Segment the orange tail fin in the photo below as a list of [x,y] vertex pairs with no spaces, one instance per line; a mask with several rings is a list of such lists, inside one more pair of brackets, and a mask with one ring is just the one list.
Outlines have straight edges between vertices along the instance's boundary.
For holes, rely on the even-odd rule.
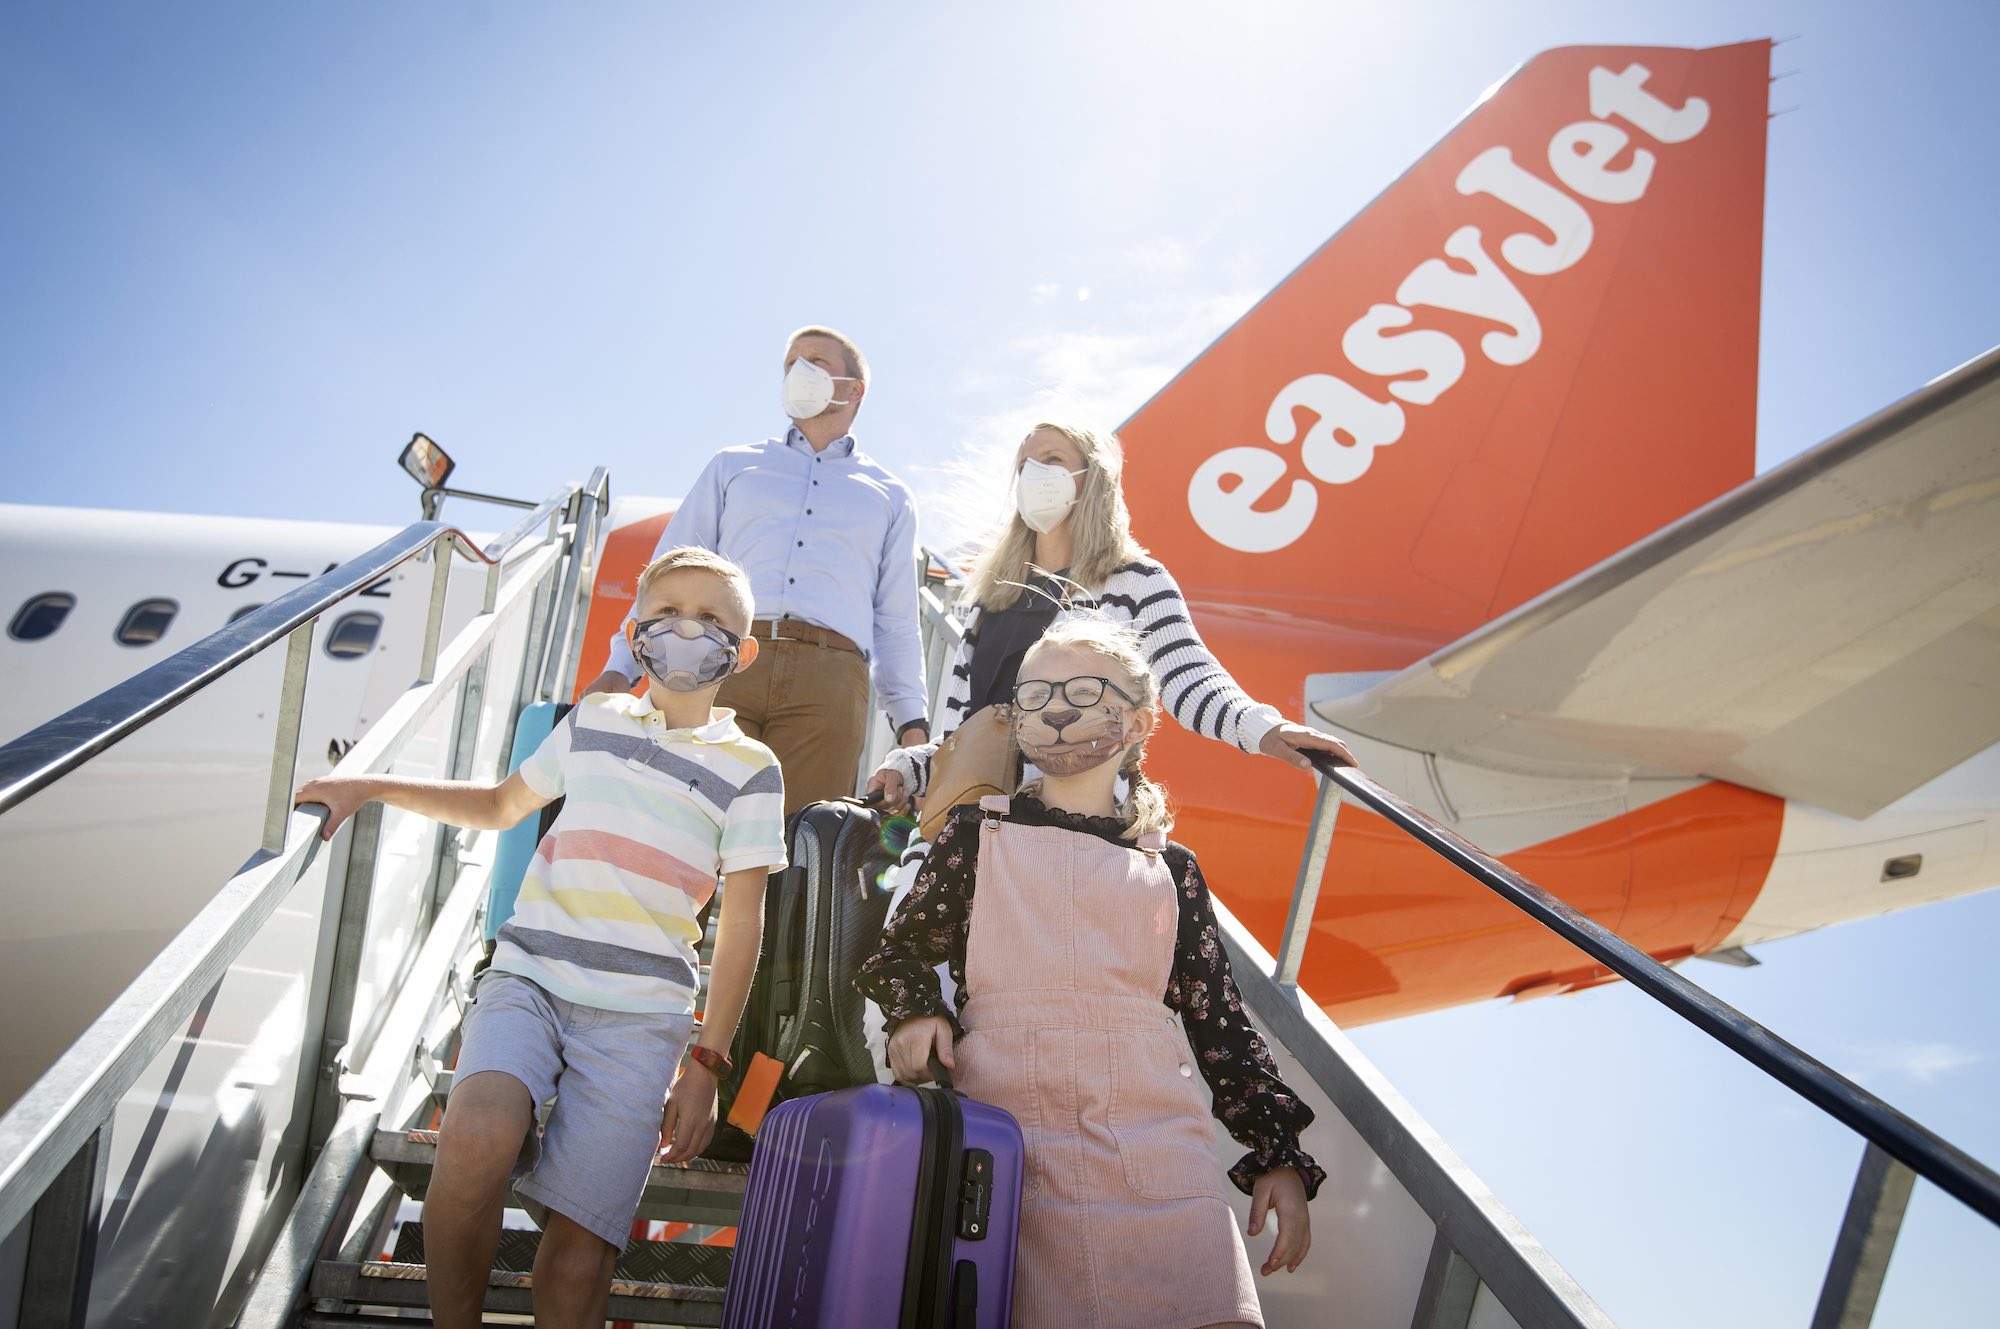
[[[1136,532],[1183,582],[1204,634],[1252,695],[1300,715],[1307,674],[1400,669],[1753,475],[1769,42],[1709,49],[1569,48],[1538,55],[1486,97],[1445,139],[1205,351],[1123,427]],[[1168,726],[1155,766],[1183,803],[1182,835],[1228,839],[1232,905],[1268,940],[1281,925],[1311,791],[1275,763],[1217,762],[1198,740]]]

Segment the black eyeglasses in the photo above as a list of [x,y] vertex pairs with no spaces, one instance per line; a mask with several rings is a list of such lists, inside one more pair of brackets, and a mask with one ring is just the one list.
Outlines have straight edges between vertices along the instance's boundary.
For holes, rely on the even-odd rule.
[[1014,705],[1027,713],[1043,710],[1059,691],[1066,704],[1080,708],[1092,706],[1100,702],[1107,688],[1135,707],[1139,704],[1136,699],[1108,679],[1094,676],[1080,676],[1057,682],[1030,680],[1016,683],[1012,693]]

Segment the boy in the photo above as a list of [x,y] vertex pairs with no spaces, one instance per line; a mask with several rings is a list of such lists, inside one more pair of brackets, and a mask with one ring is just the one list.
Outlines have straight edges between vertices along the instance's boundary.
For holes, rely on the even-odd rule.
[[[533,1273],[536,1324],[603,1326],[612,1276],[656,1152],[671,1164],[698,1156],[714,1131],[717,1086],[760,952],[765,877],[785,862],[782,773],[772,752],[737,729],[732,711],[711,706],[724,678],[749,666],[757,652],[749,579],[734,564],[702,548],[676,548],[657,557],[642,574],[628,639],[651,684],[645,696],[589,694],[515,773],[496,785],[395,777],[327,777],[306,783],[294,801],[326,804],[325,837],[367,800],[377,800],[461,827],[507,828],[565,793],[567,804],[538,849],[468,1015],[424,1215],[434,1322],[441,1326],[478,1325],[511,1173],[519,1156],[533,1163],[514,1190],[544,1230]],[[701,1035],[678,1079],[698,988],[696,916],[721,876],[725,890]],[[556,1099],[538,1144],[530,1138],[538,1106]]]

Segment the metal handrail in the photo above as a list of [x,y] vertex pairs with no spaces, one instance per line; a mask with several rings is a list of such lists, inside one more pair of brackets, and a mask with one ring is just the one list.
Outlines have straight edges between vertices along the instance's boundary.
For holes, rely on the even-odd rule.
[[0,747],[0,815],[176,707],[341,601],[444,541],[466,557],[492,566],[548,522],[576,490],[571,486],[551,496],[483,550],[459,529],[436,522],[415,522],[371,550],[271,602],[91,699]]
[[[1300,1067],[1436,1228],[1437,1239],[1462,1258],[1518,1324],[1545,1329],[1615,1329],[1613,1322],[1547,1249],[1540,1244],[1308,994],[1274,974],[1278,962],[1220,900],[1211,900],[1218,932],[1243,1001],[1261,1027]],[[1453,1321],[1412,1320],[1424,1329]]]
[[2000,1175],[1882,1100],[1661,963],[1614,932],[1586,916],[1417,809],[1353,767],[1339,766],[1320,753],[1307,753],[1319,773],[1538,922],[1740,1056],[1996,1224],[2000,1224]]
[[[589,606],[594,595],[599,527],[609,512],[609,481],[607,469],[598,466],[576,497],[577,507],[574,514],[577,557],[572,560],[558,594],[557,616],[551,630],[543,666],[548,700],[566,701],[581,657],[579,647],[587,622]],[[583,499],[590,499],[590,511],[583,511]]]
[[539,504],[531,506],[522,501],[514,505],[529,509],[522,517],[487,544],[481,554],[482,559],[489,564],[499,561],[519,545],[526,541],[545,525],[557,519],[578,492],[578,485],[565,485],[555,490]]
[[919,544],[919,551],[926,561],[926,568],[934,567],[942,570],[943,580],[963,585],[967,582],[966,576],[955,567],[946,556],[927,545]]
[[[506,686],[510,701],[541,676],[557,567],[566,567],[568,593],[589,596],[577,568],[591,562],[600,519],[609,509],[608,475],[599,467],[586,485],[567,485],[530,510],[482,550],[459,529],[433,521],[419,523],[0,749],[0,815],[11,810],[282,640],[286,648],[262,846],[71,1047],[0,1119],[0,1232],[30,1221],[42,1275],[23,1297],[36,1313],[84,1304],[95,1265],[95,1223],[103,1192],[107,1133],[119,1101],[288,896],[317,855],[320,808],[293,809],[290,797],[313,633],[325,613],[406,563],[429,556],[433,563],[423,641],[415,682],[342,761],[348,768],[379,769],[440,706],[452,705],[452,775],[471,762],[478,709],[497,633],[525,616],[528,626],[521,683]],[[485,566],[483,610],[447,647],[441,639],[453,550]],[[319,1072],[310,1107],[316,1119],[342,1063],[338,1047],[319,1048],[309,1012],[303,1053]],[[345,1017],[334,1021],[332,988],[321,989],[326,1030],[346,1030]],[[346,885],[333,906],[345,915],[355,864],[349,857]],[[328,975],[348,966],[336,944]],[[521,558],[511,556],[529,543],[538,547]]]
[[[59,1060],[0,1117],[0,1231],[11,1230],[83,1139],[109,1116],[119,1098],[191,1014],[202,993],[214,985],[308,867],[320,848],[317,832],[325,810],[292,809],[287,798],[286,832],[277,850],[256,853],[133,980]],[[442,706],[503,625],[526,607],[531,587],[525,581],[505,596],[495,612],[470,626],[441,660],[438,677],[405,693],[343,761],[363,769],[380,769],[391,741],[401,742]]]
[[456,884],[392,1002],[388,1019],[363,1064],[340,1093],[346,1104],[273,1247],[260,1267],[245,1304],[234,1323],[240,1328],[287,1325],[316,1263],[322,1258],[329,1235],[336,1236],[352,1217],[360,1189],[356,1182],[368,1163],[368,1144],[385,1111],[394,1110],[399,1089],[410,1079],[423,1024],[451,978],[452,965],[473,934],[479,904],[484,901],[486,881],[471,876]]

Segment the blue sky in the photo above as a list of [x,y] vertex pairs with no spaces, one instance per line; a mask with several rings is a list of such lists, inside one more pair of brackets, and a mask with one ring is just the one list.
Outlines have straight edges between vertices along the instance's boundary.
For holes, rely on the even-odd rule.
[[[390,459],[414,428],[455,452],[468,487],[537,496],[604,463],[621,493],[678,494],[714,448],[773,430],[782,334],[807,320],[838,324],[865,343],[877,367],[862,438],[925,495],[928,537],[965,535],[1001,496],[955,480],[1045,409],[1116,423],[1440,136],[1484,89],[1538,49],[1577,43],[1709,44],[1797,34],[1777,50],[1769,163],[1759,461],[1766,468],[2000,341],[1992,129],[2000,120],[2000,8],[1970,1],[1893,6],[1744,3],[1608,4],[1056,4],[797,7],[399,5],[7,6],[0,24],[0,500],[403,523],[416,496]],[[1627,990],[1470,1009],[1359,1032],[1362,1043],[1624,1325],[1803,1323],[1859,1147],[1721,1059]],[[1697,966],[1692,975],[1988,1159],[2000,1159],[2000,1000],[1985,960],[2000,926],[2000,894],[1774,945],[1754,972]],[[1945,1308],[2000,1296],[2000,1236],[1920,1193],[1877,1324],[1953,1324]]]

